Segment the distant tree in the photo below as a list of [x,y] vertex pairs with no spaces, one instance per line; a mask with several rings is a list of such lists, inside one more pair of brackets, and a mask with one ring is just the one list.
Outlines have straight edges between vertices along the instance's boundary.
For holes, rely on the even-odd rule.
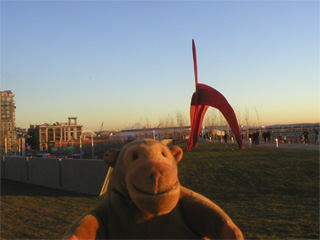
[[246,124],[247,130],[247,138],[249,138],[249,127],[250,115],[248,107],[245,108],[244,120]]
[[260,126],[261,126],[261,123],[260,116],[257,110],[256,106],[254,106],[254,110],[257,118],[257,125]]
[[186,120],[185,116],[178,110],[176,112],[176,122],[178,127],[182,127],[185,126],[187,121]]
[[151,128],[151,125],[148,118],[147,117],[144,124],[144,128]]
[[236,115],[239,127],[240,126],[241,128],[242,122],[242,117],[241,112],[238,108],[234,108],[234,111]]
[[209,108],[207,114],[206,114],[204,122],[206,126],[209,126],[215,128],[217,125],[217,110],[213,108]]
[[227,126],[228,127],[229,126],[225,118],[221,112],[219,110],[218,117],[218,121],[220,126]]
[[169,114],[167,114],[167,116],[164,121],[164,127],[173,127],[175,126],[175,122],[173,116]]

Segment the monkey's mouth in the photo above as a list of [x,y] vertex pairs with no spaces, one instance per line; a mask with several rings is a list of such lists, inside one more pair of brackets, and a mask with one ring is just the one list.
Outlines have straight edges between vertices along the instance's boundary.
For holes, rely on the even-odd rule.
[[153,196],[162,195],[169,192],[178,186],[178,180],[172,187],[162,192],[154,193],[147,192],[140,189],[134,185],[133,186],[134,189],[138,192],[142,194],[149,195],[149,196]]

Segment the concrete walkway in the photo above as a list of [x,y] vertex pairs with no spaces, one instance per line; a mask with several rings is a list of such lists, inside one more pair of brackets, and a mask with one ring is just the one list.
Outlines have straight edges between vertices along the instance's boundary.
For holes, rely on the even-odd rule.
[[[307,144],[289,143],[279,143],[279,148],[283,148],[294,149],[304,150],[319,151],[320,147],[319,148],[319,144]],[[258,145],[251,145],[254,146],[271,147],[277,147],[275,142],[269,143],[260,142],[260,144]],[[245,146],[250,145],[249,141],[245,141],[244,144]]]
[[[294,149],[304,150],[319,151],[319,145],[317,144],[299,144],[295,143],[291,144],[287,143],[279,143],[279,148],[283,148]],[[258,145],[265,147],[277,147],[276,144],[277,143],[261,143]]]
[[[320,147],[319,144],[306,144],[290,143],[292,144],[286,143],[279,143],[279,148],[285,148],[292,149],[305,150],[316,151],[320,151]],[[265,147],[272,147],[276,148],[277,147],[275,142],[269,143],[260,142],[260,144],[258,145],[250,145],[250,142],[248,141],[244,141],[245,148],[246,147],[251,146],[255,146],[260,147],[258,146]],[[199,138],[199,142],[203,141],[207,141],[202,138]],[[231,144],[232,143],[231,139],[227,144]],[[213,142],[218,142],[218,140],[214,140]],[[233,144],[237,144],[235,140]]]

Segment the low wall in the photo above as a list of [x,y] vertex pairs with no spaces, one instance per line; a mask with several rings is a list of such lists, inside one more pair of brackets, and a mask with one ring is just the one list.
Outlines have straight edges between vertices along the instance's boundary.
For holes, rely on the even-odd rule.
[[51,188],[70,191],[94,195],[99,195],[103,186],[108,171],[108,167],[103,160],[81,159],[61,159],[17,157],[2,157],[1,162],[1,178],[21,182],[29,183],[43,186]]

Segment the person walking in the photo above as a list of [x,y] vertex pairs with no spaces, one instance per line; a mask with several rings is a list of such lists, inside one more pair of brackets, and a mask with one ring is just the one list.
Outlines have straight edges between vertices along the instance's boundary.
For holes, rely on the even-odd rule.
[[315,128],[314,127],[315,140],[315,144],[318,144],[319,142],[319,131]]
[[228,138],[228,134],[226,133],[225,132],[224,139],[225,143],[227,143]]
[[304,143],[307,144],[309,143],[308,134],[309,134],[307,130],[305,129],[303,133],[304,139]]

